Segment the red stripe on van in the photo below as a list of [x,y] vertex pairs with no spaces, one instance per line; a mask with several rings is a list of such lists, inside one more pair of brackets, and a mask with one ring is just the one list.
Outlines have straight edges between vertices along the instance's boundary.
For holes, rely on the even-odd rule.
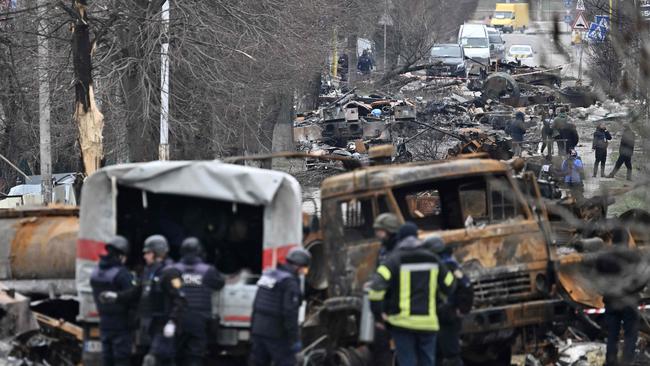
[[263,254],[263,269],[273,268],[280,263],[284,263],[286,256],[290,249],[296,246],[296,244],[287,245],[278,247],[268,248],[264,249]]
[[99,257],[106,254],[105,247],[105,243],[103,242],[85,239],[79,239],[77,242],[77,259],[83,259],[93,261],[98,261]]
[[226,316],[222,319],[225,321],[232,322],[248,322],[251,320],[251,316],[231,315],[233,316]]

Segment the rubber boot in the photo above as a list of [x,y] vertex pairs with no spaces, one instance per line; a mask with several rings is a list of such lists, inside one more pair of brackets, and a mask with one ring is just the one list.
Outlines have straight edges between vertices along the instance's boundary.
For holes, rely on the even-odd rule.
[[628,181],[632,181],[632,171],[633,170],[629,169],[627,171],[627,176],[626,178]]
[[592,177],[595,178],[597,177],[598,165],[598,163],[595,163],[593,170],[593,174]]
[[601,165],[601,176],[602,178],[606,177],[605,170],[605,166],[603,165],[605,164]]

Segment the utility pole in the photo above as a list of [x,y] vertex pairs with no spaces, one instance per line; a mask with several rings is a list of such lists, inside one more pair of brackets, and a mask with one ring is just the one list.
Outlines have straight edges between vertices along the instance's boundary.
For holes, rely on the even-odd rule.
[[169,128],[168,124],[169,120],[169,56],[168,52],[169,48],[169,0],[166,0],[163,4],[161,13],[163,33],[161,48],[161,101],[160,124],[160,135],[159,156],[159,160],[165,161],[170,159],[170,152],[168,139],[169,135]]
[[38,95],[39,107],[39,124],[40,146],[40,165],[42,202],[46,205],[52,202],[52,169],[51,146],[50,119],[50,92],[49,87],[48,54],[49,42],[47,37],[48,29],[47,22],[45,18],[47,14],[47,0],[38,0],[37,2],[39,19],[37,35],[37,41],[39,96]]

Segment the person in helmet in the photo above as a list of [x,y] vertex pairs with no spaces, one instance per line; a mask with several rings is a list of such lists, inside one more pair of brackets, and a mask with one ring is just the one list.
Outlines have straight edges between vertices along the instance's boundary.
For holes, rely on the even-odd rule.
[[173,286],[180,287],[180,291],[186,302],[186,309],[180,315],[179,333],[175,335],[176,325],[173,319],[169,320],[162,331],[167,338],[176,337],[176,358],[178,364],[194,366],[203,364],[203,360],[206,349],[208,336],[207,332],[212,314],[212,298],[213,292],[222,289],[225,283],[224,277],[213,265],[207,264],[202,260],[203,250],[201,242],[196,237],[188,237],[182,242],[180,251],[182,257],[179,263],[174,264],[172,268],[176,270],[182,281],[172,281]]
[[302,298],[299,276],[310,266],[311,256],[307,250],[296,246],[288,252],[285,263],[280,265],[276,268],[265,271],[257,284],[258,290],[254,300],[252,319],[252,348],[251,357],[253,366],[269,366],[272,362],[276,366],[293,366],[297,364],[296,355],[301,349],[298,319],[298,314]]
[[401,225],[399,218],[394,213],[382,213],[376,217],[373,226],[375,233],[375,237],[381,241],[381,246],[378,257],[378,263],[381,263],[385,258],[393,249],[397,242],[397,234]]
[[126,259],[129,251],[129,243],[127,239],[121,236],[115,236],[106,245],[106,254],[100,257],[98,266],[91,274],[90,283],[99,315],[99,321],[100,337],[102,345],[102,365],[107,366],[129,366],[132,347],[132,325],[130,321],[130,309],[132,304],[112,301],[105,294],[129,290],[135,285],[135,281],[125,266]]

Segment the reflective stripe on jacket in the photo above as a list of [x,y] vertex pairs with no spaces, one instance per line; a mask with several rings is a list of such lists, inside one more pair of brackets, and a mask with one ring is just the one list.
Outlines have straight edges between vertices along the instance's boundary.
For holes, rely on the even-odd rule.
[[437,291],[441,291],[446,294],[450,293],[454,284],[454,276],[432,251],[419,245],[412,247],[399,247],[389,255],[384,263],[378,267],[370,285],[369,299],[376,304],[384,302],[382,312],[387,315],[386,320],[391,326],[415,331],[434,332],[439,331],[439,323],[436,308]]

